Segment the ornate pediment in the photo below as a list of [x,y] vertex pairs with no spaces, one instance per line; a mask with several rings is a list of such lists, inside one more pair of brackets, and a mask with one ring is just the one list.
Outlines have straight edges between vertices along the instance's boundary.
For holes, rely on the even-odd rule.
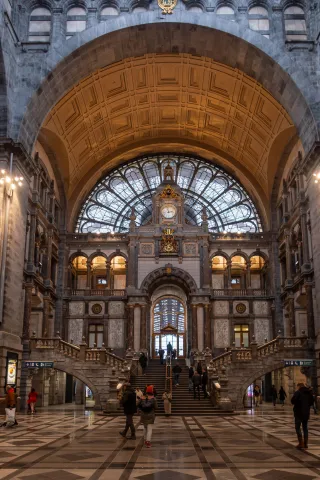
[[161,334],[167,334],[165,333],[169,334],[176,333],[178,332],[177,327],[176,329],[173,325],[169,324],[167,326],[161,329]]
[[160,199],[172,200],[173,199],[179,199],[180,197],[180,196],[171,185],[166,185],[160,194]]

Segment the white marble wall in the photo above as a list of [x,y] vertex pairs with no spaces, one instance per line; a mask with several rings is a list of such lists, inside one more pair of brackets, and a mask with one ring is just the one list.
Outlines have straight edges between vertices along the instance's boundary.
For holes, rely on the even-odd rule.
[[228,301],[224,301],[218,300],[219,301],[214,301],[213,305],[214,307],[214,315],[228,315],[229,313],[229,303]]
[[269,342],[271,340],[270,331],[270,323],[269,319],[265,318],[255,318],[254,323],[255,334],[256,340],[259,345],[264,343],[266,337]]
[[229,346],[230,342],[230,334],[229,319],[227,318],[218,318],[214,320],[214,346],[217,348],[224,348]]
[[110,318],[108,324],[108,346],[112,348],[123,348],[125,347],[124,340],[124,320],[122,319],[114,319]]
[[137,351],[140,349],[140,334],[141,314],[141,310],[140,306],[136,306],[135,308],[134,306],[134,350]]
[[83,319],[78,319],[70,318],[69,321],[68,335],[68,339],[69,343],[72,339],[75,345],[79,345],[82,341],[83,331]]

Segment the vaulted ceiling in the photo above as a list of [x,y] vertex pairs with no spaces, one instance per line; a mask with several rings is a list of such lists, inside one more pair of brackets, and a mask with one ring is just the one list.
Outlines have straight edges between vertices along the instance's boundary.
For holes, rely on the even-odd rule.
[[45,119],[40,137],[47,138],[50,146],[65,151],[62,169],[67,193],[70,198],[79,184],[88,181],[112,164],[112,158],[129,159],[131,150],[135,152],[138,145],[143,152],[143,146],[160,143],[164,145],[163,150],[178,150],[177,144],[185,142],[189,151],[197,144],[197,152],[206,151],[216,152],[222,164],[225,155],[227,167],[233,164],[240,166],[244,175],[249,174],[268,198],[272,178],[275,173],[282,149],[294,134],[295,130],[292,121],[284,109],[259,83],[238,70],[215,62],[210,59],[183,54],[179,55],[152,54],[136,58],[130,58],[97,71],[74,86],[55,106]]

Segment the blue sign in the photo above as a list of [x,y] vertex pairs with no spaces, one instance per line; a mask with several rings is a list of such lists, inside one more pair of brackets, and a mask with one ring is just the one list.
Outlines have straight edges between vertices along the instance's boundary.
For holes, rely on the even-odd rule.
[[23,365],[25,369],[26,368],[54,368],[54,362],[42,361],[25,361]]
[[284,360],[284,363],[285,367],[295,366],[302,367],[309,367],[314,365],[314,360],[312,359],[296,359],[292,360]]

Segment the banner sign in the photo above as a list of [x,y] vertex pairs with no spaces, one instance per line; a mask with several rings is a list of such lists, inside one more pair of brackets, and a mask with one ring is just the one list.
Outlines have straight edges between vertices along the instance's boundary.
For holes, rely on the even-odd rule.
[[309,367],[314,365],[314,360],[312,359],[296,359],[292,360],[284,360],[284,363],[285,367],[293,366],[304,367]]
[[54,368],[54,362],[42,361],[24,361],[24,368]]

